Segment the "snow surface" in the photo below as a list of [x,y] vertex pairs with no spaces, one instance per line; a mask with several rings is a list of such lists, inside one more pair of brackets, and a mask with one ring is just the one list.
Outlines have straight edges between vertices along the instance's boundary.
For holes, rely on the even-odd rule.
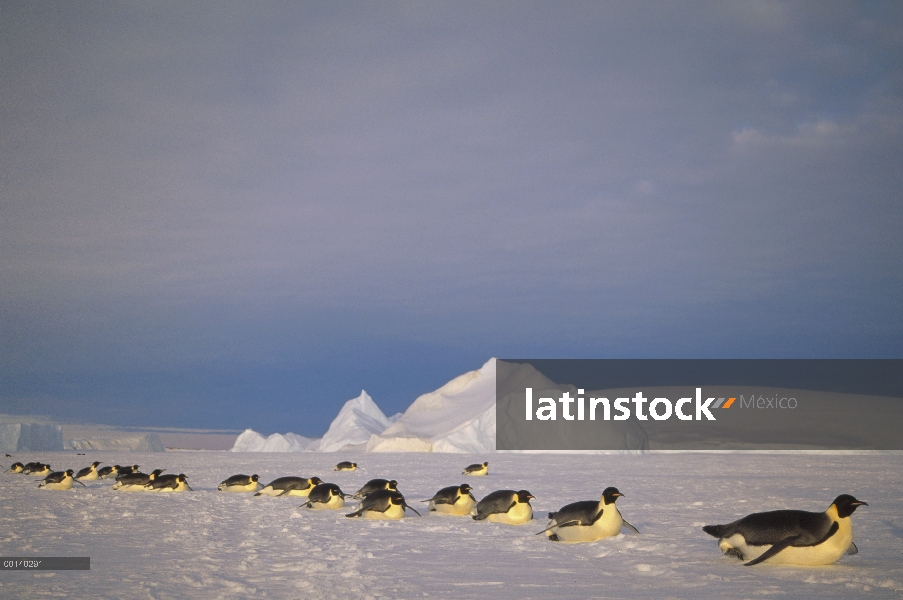
[[[61,469],[86,467],[91,461],[140,463],[146,472],[156,467],[187,474],[194,491],[174,494],[115,493],[109,481],[97,481],[65,491],[38,490],[36,478],[0,472],[0,536],[4,556],[90,556],[92,571],[4,572],[0,575],[0,598],[77,597],[128,598],[327,598],[665,598],[902,598],[903,590],[903,471],[898,453],[651,453],[627,454],[501,453],[493,456],[425,453],[266,454],[222,452],[173,452],[149,454],[46,452],[16,454],[7,462],[41,460]],[[468,481],[478,499],[499,488],[527,489],[537,496],[533,503],[537,517],[576,500],[597,499],[606,486],[615,485],[626,495],[617,502],[623,516],[641,531],[585,544],[555,544],[536,534],[547,522],[541,518],[523,526],[509,526],[450,516],[409,517],[399,522],[374,522],[344,518],[354,504],[341,511],[309,511],[299,507],[301,500],[216,492],[217,483],[235,473],[259,473],[263,482],[285,475],[319,476],[352,493],[371,477],[395,478],[410,504],[418,508],[440,488]],[[725,523],[754,511],[793,508],[821,511],[841,492],[869,502],[852,516],[859,554],[825,567],[799,567],[764,564],[749,568],[719,552],[716,541],[701,531],[702,524]],[[490,475],[468,479],[460,474],[464,465],[490,460]],[[337,459],[359,462],[357,472],[332,472]]]

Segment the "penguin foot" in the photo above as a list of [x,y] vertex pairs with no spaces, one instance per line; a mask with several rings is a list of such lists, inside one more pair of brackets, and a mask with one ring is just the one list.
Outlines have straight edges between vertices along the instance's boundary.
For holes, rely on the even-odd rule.
[[556,534],[552,534],[548,536],[548,538],[549,540],[555,542],[561,541],[560,537]]
[[736,548],[729,548],[723,552],[728,556],[732,556],[742,561],[744,558],[740,550]]

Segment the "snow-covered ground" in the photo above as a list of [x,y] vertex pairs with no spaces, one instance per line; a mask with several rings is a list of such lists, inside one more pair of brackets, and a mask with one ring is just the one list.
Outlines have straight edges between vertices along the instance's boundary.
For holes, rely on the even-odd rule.
[[[903,471],[900,454],[810,454],[694,453],[611,455],[519,454],[470,455],[425,453],[247,454],[226,452],[104,453],[47,452],[15,455],[6,462],[43,460],[58,468],[80,468],[95,460],[140,464],[146,473],[156,467],[188,474],[194,491],[176,494],[120,493],[111,490],[112,481],[97,481],[62,493],[37,489],[39,478],[0,473],[0,538],[3,556],[90,556],[92,571],[0,572],[0,598],[79,597],[128,598],[303,598],[451,598],[616,598],[903,597]],[[450,516],[409,517],[398,522],[375,522],[343,517],[349,510],[312,512],[300,507],[301,499],[217,493],[217,483],[235,473],[258,473],[264,483],[283,475],[319,476],[352,494],[370,477],[396,478],[409,503],[417,508],[439,488],[469,481],[478,499],[497,488],[529,489],[537,519],[524,526],[509,526]],[[827,567],[746,566],[719,553],[716,541],[701,531],[702,524],[723,523],[754,511],[791,508],[823,511],[839,493],[850,493],[870,504],[852,515],[858,553]],[[572,501],[597,498],[611,484],[626,494],[617,503],[624,517],[641,531],[587,544],[556,544],[534,534],[545,527],[544,514]],[[489,459],[490,476],[466,478],[460,474],[464,465]],[[339,460],[355,460],[361,467],[355,472],[332,472]]]

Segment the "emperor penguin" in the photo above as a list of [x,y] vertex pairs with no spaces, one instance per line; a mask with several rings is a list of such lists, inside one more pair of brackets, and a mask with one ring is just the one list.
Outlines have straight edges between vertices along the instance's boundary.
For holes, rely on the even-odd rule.
[[117,477],[111,489],[125,492],[146,491],[146,485],[161,475],[165,469],[156,469],[151,474],[137,473],[133,473],[123,474]]
[[397,480],[373,479],[369,481],[353,495],[353,499],[362,499],[374,492],[380,490],[387,490],[397,492]]
[[288,476],[278,478],[272,481],[254,495],[307,497],[314,488],[323,481],[317,476],[309,478]]
[[24,469],[25,465],[21,462],[17,462],[12,464],[8,470],[8,472],[17,473],[22,473]]
[[186,490],[193,491],[187,483],[187,476],[184,474],[174,475],[170,474],[161,476],[145,484],[144,488],[149,491],[156,492],[181,492]]
[[75,476],[75,479],[83,481],[88,480],[92,481],[94,480],[98,480],[99,476],[97,467],[102,463],[98,461],[95,461],[88,467],[79,470]]
[[470,465],[466,467],[462,473],[463,475],[474,476],[483,476],[488,475],[488,462],[484,462],[480,464],[479,463]]
[[473,520],[485,520],[513,525],[522,524],[532,520],[532,507],[528,501],[535,498],[529,491],[525,490],[516,491],[512,490],[498,490],[485,497],[475,506]]
[[334,471],[353,471],[357,469],[357,463],[348,461],[344,461],[339,463],[334,467]]
[[431,499],[423,500],[423,502],[429,502],[428,511],[441,514],[458,515],[470,515],[476,503],[475,499],[471,492],[472,488],[469,484],[465,483],[458,486],[451,486],[440,489]]
[[241,474],[237,474],[230,477],[220,483],[218,487],[218,491],[231,492],[257,492],[259,486],[258,481],[260,477],[256,474],[249,476]]
[[121,465],[113,465],[100,468],[98,471],[98,478],[103,479],[116,478],[120,473]]
[[569,504],[563,507],[558,511],[549,513],[550,522],[548,527],[536,535],[545,533],[551,541],[576,542],[590,542],[600,539],[614,536],[620,533],[622,525],[639,534],[637,529],[623,519],[615,503],[618,498],[623,496],[616,487],[609,487],[604,490],[599,501],[582,501]]
[[38,462],[36,463],[29,463],[33,465],[29,469],[29,465],[25,465],[23,473],[34,476],[43,476],[45,477],[53,473],[50,465],[48,464]]
[[837,562],[845,553],[856,554],[859,550],[853,542],[851,516],[857,507],[868,504],[848,494],[840,494],[823,513],[794,510],[779,510],[752,514],[725,525],[711,525],[703,527],[703,531],[719,539],[719,547],[724,553],[746,561],[747,566],[765,562],[777,564],[825,565]]
[[[73,473],[75,472],[71,469],[59,472],[53,472],[46,476],[42,483],[39,484],[39,488],[51,490],[67,490],[72,488],[74,480]],[[79,483],[84,486],[80,481]]]
[[308,496],[306,504],[302,505],[310,509],[318,510],[323,509],[339,509],[344,507],[345,503],[345,498],[350,496],[342,491],[337,484],[329,483],[320,483],[314,487]]
[[421,517],[419,512],[407,505],[402,494],[394,490],[388,489],[380,489],[372,492],[363,498],[357,511],[346,515],[351,518],[360,517],[369,519],[398,520],[403,518],[407,507]]
[[140,472],[140,466],[136,464],[129,466],[120,466],[118,470],[117,476],[119,475],[131,473],[136,473]]

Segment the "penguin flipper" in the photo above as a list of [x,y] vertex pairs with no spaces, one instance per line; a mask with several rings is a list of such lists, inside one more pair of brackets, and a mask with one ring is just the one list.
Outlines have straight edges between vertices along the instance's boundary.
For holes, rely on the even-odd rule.
[[622,525],[627,528],[638,534],[641,533],[634,526],[622,518]]
[[846,554],[849,555],[855,555],[859,552],[858,548],[854,542],[851,542],[850,547],[847,549]]
[[581,524],[581,521],[578,519],[574,519],[560,524],[554,523],[545,529],[535,534],[536,535],[540,535],[549,531],[555,528],[562,527],[572,526]]
[[745,566],[752,566],[760,563],[776,555],[784,549],[793,545],[793,544],[801,539],[802,535],[797,535],[788,537],[771,546],[768,550],[758,557],[746,563]]

